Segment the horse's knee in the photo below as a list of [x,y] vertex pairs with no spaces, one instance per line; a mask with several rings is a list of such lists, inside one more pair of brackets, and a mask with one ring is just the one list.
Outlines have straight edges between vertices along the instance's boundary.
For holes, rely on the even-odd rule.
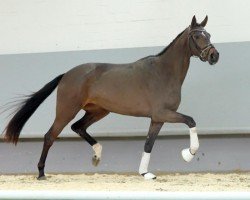
[[82,125],[76,122],[77,123],[75,123],[72,125],[71,126],[72,131],[76,132],[77,134],[81,134],[80,133],[84,128]]
[[196,123],[193,118],[189,116],[185,116],[185,122],[187,125],[187,127],[188,125],[190,129],[191,128],[196,127]]
[[86,131],[86,127],[84,123],[80,122],[82,123],[79,122],[77,122],[72,125],[71,126],[72,131],[76,132],[77,134],[81,135],[82,132]]

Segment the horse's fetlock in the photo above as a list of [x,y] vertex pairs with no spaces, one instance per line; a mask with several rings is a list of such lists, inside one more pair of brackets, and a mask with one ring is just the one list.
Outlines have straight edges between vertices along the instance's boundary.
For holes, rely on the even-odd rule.
[[96,157],[100,158],[101,157],[102,149],[102,145],[98,143],[97,143],[92,146],[92,147],[94,151]]
[[44,169],[45,165],[46,164],[41,164],[39,162],[37,166],[39,170],[40,170]]
[[195,145],[190,146],[191,151],[195,153],[196,152],[198,151],[199,147],[199,143],[198,143]]

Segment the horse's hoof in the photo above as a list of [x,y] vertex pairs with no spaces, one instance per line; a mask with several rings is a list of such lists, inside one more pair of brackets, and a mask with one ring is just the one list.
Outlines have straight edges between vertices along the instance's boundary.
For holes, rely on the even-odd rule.
[[37,177],[37,180],[46,180],[46,176],[44,175],[42,176]]
[[100,162],[100,158],[98,158],[95,154],[92,159],[92,163],[95,167],[98,166],[99,162]]
[[150,173],[147,172],[147,173],[140,174],[144,177],[145,180],[155,180],[156,178],[156,176],[154,174]]
[[191,153],[189,148],[187,149],[183,149],[181,153],[184,160],[184,161],[189,162],[194,158],[194,155]]

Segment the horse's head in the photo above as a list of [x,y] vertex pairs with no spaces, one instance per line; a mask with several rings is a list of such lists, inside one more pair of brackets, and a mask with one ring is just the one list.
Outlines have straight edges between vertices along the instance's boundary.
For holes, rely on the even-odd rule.
[[196,17],[194,16],[191,23],[189,33],[189,44],[190,50],[192,55],[195,56],[199,57],[203,62],[208,61],[210,65],[212,65],[218,62],[219,57],[219,53],[211,43],[210,40],[210,35],[204,28],[208,20],[208,19],[207,15],[204,20],[199,24],[196,20]]

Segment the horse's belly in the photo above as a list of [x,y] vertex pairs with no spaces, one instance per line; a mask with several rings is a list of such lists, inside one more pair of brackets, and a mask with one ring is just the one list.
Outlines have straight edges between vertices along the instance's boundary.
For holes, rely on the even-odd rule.
[[93,103],[111,112],[112,112],[125,115],[138,116],[149,116],[149,106],[144,103],[144,102],[135,101],[131,100],[133,101],[128,100],[128,102],[120,101],[117,99],[96,99]]
[[150,116],[149,112],[150,113],[148,108],[143,107],[136,105],[129,107],[124,106],[120,106],[117,104],[119,106],[109,106],[103,105],[103,107],[111,112],[117,113],[119,114],[133,116],[144,117],[148,117]]
[[101,92],[96,91],[89,99],[89,103],[92,103],[101,107],[111,112],[112,112],[125,115],[138,116],[149,116],[150,111],[150,107],[147,102],[145,97],[144,99],[142,95],[135,94],[137,93],[132,93],[124,91],[122,93],[118,93],[110,91],[99,91]]
[[146,95],[148,90],[145,87],[145,83],[143,83],[133,70],[125,68],[116,68],[104,73],[99,76],[95,78],[88,90],[88,101],[95,104],[100,106],[105,109],[111,112],[127,115],[140,116],[149,116],[150,108]]

